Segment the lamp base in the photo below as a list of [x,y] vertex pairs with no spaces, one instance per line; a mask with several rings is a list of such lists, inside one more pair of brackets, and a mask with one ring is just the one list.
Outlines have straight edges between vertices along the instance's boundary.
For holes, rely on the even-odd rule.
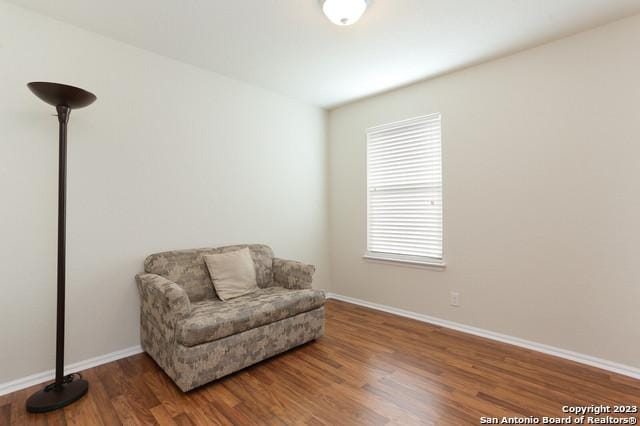
[[26,410],[33,413],[43,413],[59,409],[68,405],[83,397],[88,391],[88,381],[81,379],[77,379],[68,383],[64,383],[58,387],[53,387],[49,390],[45,388],[37,392],[29,397],[26,402]]

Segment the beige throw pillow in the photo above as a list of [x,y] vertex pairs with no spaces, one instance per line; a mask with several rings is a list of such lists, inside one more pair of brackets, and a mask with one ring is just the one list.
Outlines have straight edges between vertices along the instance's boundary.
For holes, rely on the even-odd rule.
[[216,291],[219,298],[224,301],[254,292],[258,289],[257,285],[255,268],[249,248],[245,248],[237,251],[228,252],[203,256],[211,277]]

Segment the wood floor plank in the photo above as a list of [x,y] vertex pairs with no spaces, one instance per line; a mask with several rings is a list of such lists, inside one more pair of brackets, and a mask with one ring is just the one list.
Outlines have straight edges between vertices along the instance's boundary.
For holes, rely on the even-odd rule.
[[90,369],[83,374],[90,383],[89,395],[62,410],[42,415],[29,414],[24,410],[26,398],[42,386],[36,386],[0,397],[0,425],[176,425],[180,426],[221,425],[453,425],[478,424],[481,417],[538,416],[562,417],[562,405],[640,405],[640,381],[548,355],[366,308],[332,300],[326,303],[326,335],[317,340],[184,394],[147,354],[140,354]]
[[41,415],[29,413],[26,410],[26,401],[29,396],[43,388],[42,384],[35,386],[21,390],[17,392],[12,407],[11,418],[12,424],[23,425],[46,425],[46,418]]
[[193,422],[192,422],[187,414],[183,413],[179,415],[173,418],[173,419],[178,426],[195,426]]
[[0,407],[0,426],[7,426],[11,424],[11,403],[7,403],[1,406]]
[[182,400],[185,396],[181,392],[169,378],[160,370],[143,373],[143,378],[149,389],[155,396],[172,418],[177,417],[184,413],[184,408],[182,404]]
[[113,399],[124,394],[123,388],[124,382],[122,373],[117,363],[109,363],[96,367],[95,371],[104,387],[107,394],[110,399]]
[[159,425],[165,426],[176,426],[175,420],[170,416],[168,412],[162,404],[157,406],[150,409],[153,416]]
[[105,422],[102,419],[91,395],[87,395],[78,401],[64,408],[64,411],[66,424],[70,426],[105,426]]
[[[68,424],[65,416],[65,412],[61,410],[54,410],[56,411],[49,412],[44,415],[46,422],[47,426],[65,426]],[[102,423],[109,424],[104,422]]]
[[117,414],[118,414],[119,418],[123,425],[128,426],[140,426],[143,424],[136,416],[134,410],[128,402],[126,396],[120,395],[112,399],[112,403]]
[[201,388],[189,393],[183,401],[183,405],[185,408],[185,412],[196,426],[214,425],[232,425],[232,423],[229,419],[225,417],[223,413],[219,411],[208,402]]
[[5,394],[0,396],[0,407],[5,407],[3,406],[9,405],[9,406],[14,402],[16,394],[16,392],[12,392],[14,393]]
[[223,385],[223,383],[217,382],[211,385],[204,388],[206,392],[208,400],[211,402],[218,401],[222,402],[230,407],[234,407],[242,402],[242,400],[238,398]]

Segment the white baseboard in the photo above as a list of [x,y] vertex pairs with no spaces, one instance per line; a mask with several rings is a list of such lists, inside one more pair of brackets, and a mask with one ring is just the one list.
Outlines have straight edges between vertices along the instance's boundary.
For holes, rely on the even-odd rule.
[[462,324],[392,307],[337,294],[329,292],[327,292],[327,298],[334,299],[405,317],[486,338],[555,356],[612,372],[631,377],[636,379],[640,379],[640,368],[625,365],[599,358],[531,341]]
[[[128,348],[110,353],[85,360],[71,364],[65,366],[65,374],[68,374],[84,370],[103,364],[143,352],[140,345]],[[38,373],[8,382],[0,383],[0,396],[51,380],[55,377],[55,370],[51,370]]]

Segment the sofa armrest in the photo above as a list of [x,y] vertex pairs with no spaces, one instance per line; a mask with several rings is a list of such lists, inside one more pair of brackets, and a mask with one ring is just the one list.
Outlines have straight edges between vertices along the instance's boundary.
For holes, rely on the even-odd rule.
[[309,289],[312,285],[312,278],[315,271],[315,266],[296,261],[273,258],[273,276],[275,283],[289,289]]
[[161,276],[154,274],[138,274],[136,279],[141,299],[141,314],[159,326],[173,330],[178,322],[187,317],[191,311],[191,305],[187,293],[177,284]]

